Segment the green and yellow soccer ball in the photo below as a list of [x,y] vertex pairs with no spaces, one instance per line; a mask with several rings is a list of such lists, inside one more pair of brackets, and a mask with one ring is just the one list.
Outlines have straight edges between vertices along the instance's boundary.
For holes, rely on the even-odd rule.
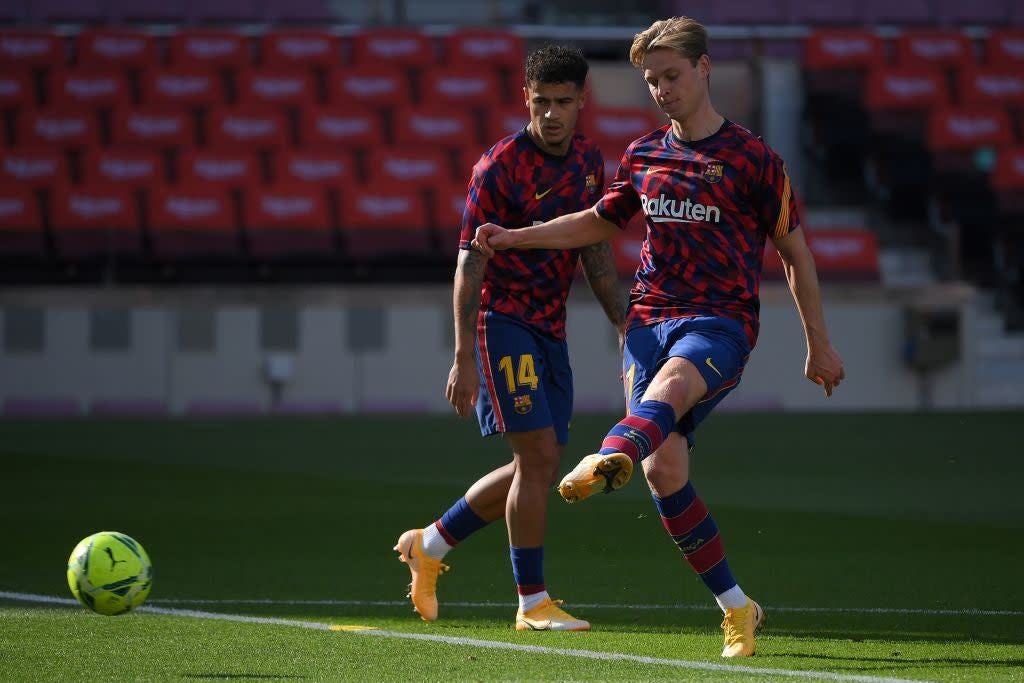
[[125,534],[119,532],[101,531],[85,538],[74,548],[68,561],[67,570],[68,583],[74,597],[86,607],[99,614],[109,616],[123,614],[141,605],[147,598],[151,590],[153,570],[149,556],[139,543]]

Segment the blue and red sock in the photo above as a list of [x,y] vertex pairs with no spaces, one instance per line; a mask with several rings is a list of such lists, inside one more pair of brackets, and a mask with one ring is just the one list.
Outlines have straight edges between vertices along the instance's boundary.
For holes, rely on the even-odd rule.
[[450,509],[443,514],[441,518],[425,528],[423,534],[424,549],[427,554],[436,559],[442,559],[447,552],[461,541],[486,526],[489,522],[483,519],[473,511],[464,496],[452,505]]
[[543,546],[526,548],[510,546],[510,556],[515,580],[519,597],[520,609],[524,611],[530,609],[543,600],[547,595],[543,571]]
[[674,410],[670,404],[660,401],[648,400],[642,402],[635,411],[628,415],[611,429],[602,443],[599,454],[607,454],[619,452],[626,454],[636,464],[644,459],[658,448],[672,431],[677,421]]

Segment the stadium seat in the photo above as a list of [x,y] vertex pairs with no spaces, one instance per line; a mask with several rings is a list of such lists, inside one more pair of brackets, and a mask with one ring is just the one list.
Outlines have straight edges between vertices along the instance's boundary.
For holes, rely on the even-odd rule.
[[142,104],[160,107],[208,107],[226,104],[227,100],[221,75],[209,67],[170,67],[147,70],[143,73],[140,86]]
[[330,261],[336,258],[334,239],[326,195],[322,188],[303,184],[247,188],[245,192],[243,219],[250,257],[260,261],[286,261],[294,259],[325,261]]
[[215,109],[210,111],[206,121],[206,145],[211,148],[220,149],[253,150],[283,146],[290,143],[290,135],[288,123],[283,113],[278,111],[260,110],[252,107]]
[[453,250],[458,244],[468,191],[466,182],[440,184],[429,189],[432,204],[431,221],[440,238],[440,243],[442,250],[449,248]]
[[131,103],[131,88],[127,76],[116,68],[106,67],[101,68],[83,67],[54,70],[49,75],[48,102],[49,106],[66,107],[109,107],[125,105]]
[[484,144],[490,146],[506,136],[514,134],[524,129],[530,119],[529,112],[524,105],[508,107],[490,111],[485,120],[485,137]]
[[986,64],[993,67],[1006,66],[1011,64],[1019,66],[1024,65],[1024,29],[995,29],[990,34],[985,43]]
[[[834,228],[825,230],[805,231],[808,245],[814,255],[818,275],[823,282],[855,282],[878,283],[880,275],[879,248],[876,233],[868,228]],[[777,250],[770,242],[765,245],[763,264],[763,276],[767,279],[784,280],[785,276],[782,262]]]
[[6,172],[4,182],[0,183],[0,263],[8,263],[26,258],[36,260],[44,258],[46,253],[46,244],[40,208],[36,197],[29,187],[15,185],[6,181]]
[[159,153],[151,150],[124,148],[85,149],[81,158],[81,182],[87,186],[101,186],[105,184],[114,184],[128,187],[134,190],[144,189],[155,184],[163,184],[166,180],[166,171],[162,157]]
[[934,66],[895,66],[875,69],[869,73],[865,88],[865,103],[869,113],[872,131],[876,133],[896,133],[923,141],[923,132],[928,110],[950,104],[949,86],[944,74]]
[[0,183],[4,186],[12,185],[24,187],[41,188],[71,181],[66,155],[61,149],[51,146],[39,148],[23,147],[17,149],[0,151]]
[[52,193],[50,202],[51,222],[56,250],[60,260],[79,261],[115,256],[139,257],[143,251],[135,198],[128,187],[115,184],[104,184],[96,186],[73,187],[65,185],[57,186]]
[[1017,110],[1024,110],[1024,68],[1008,66],[999,67],[985,66],[961,70],[959,81],[959,100],[964,103],[1002,106]]
[[481,66],[488,65],[504,67],[516,71],[522,68],[526,56],[522,38],[516,34],[508,31],[477,29],[461,29],[452,32],[443,40],[445,61],[452,66],[469,65]]
[[877,34],[871,31],[856,29],[820,29],[815,31],[805,40],[803,65],[805,70],[822,76],[820,85],[825,86],[830,75],[834,78],[834,73],[851,71],[862,75],[866,70],[885,65],[885,55],[881,40]]
[[972,152],[981,147],[989,147],[995,149],[1013,145],[1015,141],[1013,132],[1007,112],[1003,109],[991,106],[975,105],[934,109],[930,117],[928,142],[930,149],[936,152]]
[[362,31],[352,38],[352,64],[376,68],[385,65],[420,68],[431,65],[435,62],[434,46],[432,40],[421,32],[410,29],[376,29]]
[[311,106],[317,102],[316,86],[311,73],[307,70],[296,68],[260,68],[243,70],[239,73],[236,80],[237,85],[238,105],[243,108],[252,107],[277,107],[281,106],[298,107]]
[[67,110],[52,107],[44,110],[24,108],[16,112],[18,146],[47,146],[70,147],[97,146],[101,144],[97,119],[93,111]]
[[113,112],[111,130],[111,144],[129,147],[143,147],[153,149],[166,149],[195,145],[195,134],[193,118],[189,113],[172,107],[137,107],[117,109]]
[[624,151],[630,142],[647,134],[667,123],[663,118],[648,108],[608,107],[584,108],[584,114],[581,123],[581,128],[585,135],[608,142],[616,142],[621,146],[618,152]]
[[231,259],[239,259],[242,255],[240,233],[236,225],[235,206],[227,188],[203,184],[188,183],[175,186],[159,185],[148,195],[148,222],[153,250],[157,259],[162,262],[201,261]]
[[76,62],[81,66],[142,68],[155,67],[160,63],[156,36],[147,32],[93,28],[86,28],[79,33],[76,39]]
[[368,108],[364,109],[348,106],[320,107],[307,107],[302,110],[299,131],[300,143],[309,147],[321,145],[329,145],[347,148],[376,146],[384,143],[385,137],[383,123],[379,113]]
[[346,251],[349,257],[360,260],[375,261],[399,255],[412,256],[429,254],[432,250],[432,243],[429,221],[422,192],[410,187],[386,183],[351,188],[343,194],[341,214],[341,221],[346,241]]
[[964,33],[957,31],[934,29],[917,29],[903,32],[895,40],[896,63],[904,66],[919,65],[939,66],[951,71],[955,71],[963,67],[974,63],[974,51],[969,39]]
[[328,100],[332,105],[343,106],[356,105],[378,109],[412,103],[410,79],[405,72],[396,67],[390,66],[369,65],[364,67],[345,67],[332,70],[327,77],[327,88]]
[[273,30],[265,34],[262,39],[262,53],[261,62],[266,68],[281,69],[308,67],[335,67],[341,65],[341,56],[339,38],[334,34],[326,31],[298,30]]
[[251,61],[248,38],[239,31],[202,29],[181,29],[170,37],[168,48],[169,63],[173,66],[195,68],[241,68],[249,65]]
[[3,65],[5,70],[9,67],[15,65],[39,67],[47,67],[63,64],[65,60],[64,42],[63,38],[54,33],[38,30],[2,30],[0,34],[0,65]]
[[432,146],[413,147],[408,146],[400,148],[376,148],[370,151],[368,158],[369,182],[379,187],[390,184],[392,187],[417,186],[421,187],[451,180],[462,180],[452,178],[450,160],[442,151]]
[[335,190],[355,182],[358,176],[357,168],[353,158],[350,154],[329,149],[315,147],[304,149],[285,149],[276,151],[274,155],[273,182],[284,186],[308,184],[324,186]]
[[496,73],[493,69],[470,66],[455,66],[432,68],[424,72],[421,79],[421,100],[424,105],[450,108],[468,106],[485,108],[511,104],[510,93],[506,91]]
[[630,143],[620,138],[606,138],[591,136],[586,136],[598,147],[604,159],[605,179],[606,185],[611,183],[617,171],[624,153]]
[[395,143],[402,145],[434,145],[452,148],[457,148],[467,144],[476,149],[480,145],[476,119],[463,107],[433,106],[407,107],[397,110],[394,118],[395,130]]
[[0,75],[0,110],[8,110],[26,106],[32,107],[38,105],[35,83],[31,73],[19,67],[4,67]]
[[246,150],[186,149],[179,155],[177,176],[179,182],[186,186],[197,187],[205,185],[238,188],[255,185],[262,182],[259,159],[254,151]]

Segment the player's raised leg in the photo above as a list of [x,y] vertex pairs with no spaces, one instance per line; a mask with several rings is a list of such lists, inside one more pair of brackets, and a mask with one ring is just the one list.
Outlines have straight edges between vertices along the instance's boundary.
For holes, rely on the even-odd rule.
[[517,587],[519,606],[516,617],[516,630],[556,630],[581,631],[590,629],[590,623],[574,617],[558,607],[559,602],[551,599],[546,588],[543,565],[547,507],[551,487],[556,477],[561,448],[558,443],[554,429],[546,428],[527,432],[505,434],[513,448],[516,468],[508,494],[505,514],[508,527],[512,568]]
[[505,503],[515,470],[516,463],[512,462],[489,473],[474,483],[463,497],[458,500],[437,520],[422,529],[411,529],[402,534],[394,548],[399,554],[399,559],[407,564],[411,575],[408,596],[411,600],[415,611],[426,621],[435,621],[438,615],[438,601],[436,595],[437,578],[449,568],[441,561],[453,547],[504,514]]

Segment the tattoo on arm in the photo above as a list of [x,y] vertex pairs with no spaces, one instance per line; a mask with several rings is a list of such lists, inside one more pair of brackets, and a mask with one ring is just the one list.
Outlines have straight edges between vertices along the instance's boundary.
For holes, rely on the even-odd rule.
[[607,240],[580,249],[580,257],[585,275],[590,286],[613,326],[620,329],[624,324],[628,302],[626,289],[621,285],[615,266],[611,244]]
[[478,252],[471,250],[461,250],[459,256],[455,279],[453,296],[456,348],[465,351],[472,349],[475,343],[477,319],[480,306],[482,282],[487,260]]

